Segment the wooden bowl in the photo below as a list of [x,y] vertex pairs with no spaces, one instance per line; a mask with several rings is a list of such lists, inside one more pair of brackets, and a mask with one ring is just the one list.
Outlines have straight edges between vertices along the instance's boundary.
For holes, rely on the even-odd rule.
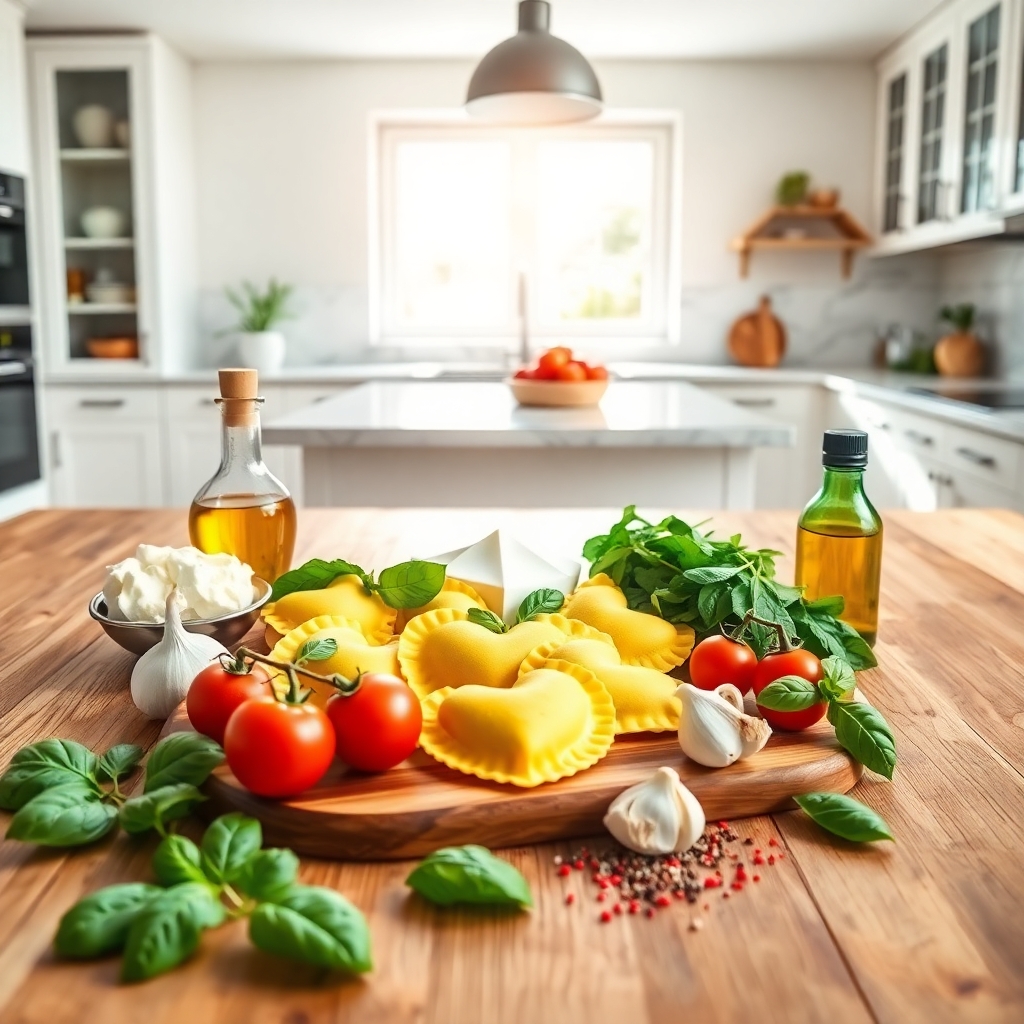
[[819,209],[834,209],[838,204],[840,196],[838,189],[832,188],[819,188],[811,191],[808,196],[808,202],[810,206]]
[[134,337],[110,337],[106,338],[90,338],[84,343],[89,357],[105,359],[137,359],[139,354],[138,339]]
[[580,381],[547,381],[509,378],[507,382],[518,403],[525,406],[564,407],[581,407],[598,405],[607,390],[609,383],[608,379]]

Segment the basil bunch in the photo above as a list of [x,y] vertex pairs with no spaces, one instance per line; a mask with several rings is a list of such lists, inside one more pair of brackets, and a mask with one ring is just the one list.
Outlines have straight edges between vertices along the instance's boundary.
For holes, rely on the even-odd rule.
[[70,847],[94,842],[111,832],[118,824],[132,834],[154,829],[165,835],[168,822],[185,816],[203,797],[198,788],[224,757],[221,747],[207,737],[196,733],[177,733],[155,745],[145,765],[144,791],[140,796],[129,797],[121,790],[120,781],[133,774],[142,758],[143,748],[128,744],[116,745],[100,757],[75,740],[46,739],[16,752],[0,781],[0,808],[14,812],[5,837],[53,847]]
[[342,559],[331,560],[311,559],[301,566],[278,577],[273,586],[271,600],[276,602],[290,593],[323,589],[342,576],[357,575],[368,594],[377,593],[386,604],[395,609],[418,608],[433,599],[442,590],[446,576],[446,568],[442,564],[418,560],[405,562],[382,570],[377,579],[357,565]]
[[[753,550],[744,546],[738,533],[727,540],[712,540],[710,535],[672,515],[654,525],[636,514],[634,505],[625,508],[621,519],[607,534],[593,537],[584,544],[583,555],[591,564],[590,576],[605,572],[622,588],[631,609],[654,613],[671,622],[689,624],[700,638],[721,626],[738,625],[748,612],[782,626],[789,636],[799,636],[806,648],[820,657],[839,656],[857,671],[877,665],[873,652],[856,630],[836,617],[843,612],[843,598],[831,597],[809,602],[803,599],[801,589],[780,583],[775,578],[775,558],[781,553],[768,549]],[[769,651],[775,632],[753,623],[747,637],[759,658]]]
[[254,945],[265,951],[310,964],[358,973],[372,969],[369,931],[364,916],[335,890],[297,884],[298,859],[289,849],[263,849],[260,822],[235,812],[216,819],[207,829],[199,845],[180,835],[166,835],[153,855],[152,866],[159,885],[135,883],[110,886],[82,899],[62,917],[55,939],[56,952],[70,958],[92,958],[123,951],[121,979],[126,982],[142,981],[172,969],[194,955],[203,932],[233,918],[249,917],[249,936]]
[[465,846],[439,849],[423,860],[406,879],[406,885],[431,902],[444,906],[461,903],[520,907],[532,907],[532,896],[527,882],[518,870],[479,845]]

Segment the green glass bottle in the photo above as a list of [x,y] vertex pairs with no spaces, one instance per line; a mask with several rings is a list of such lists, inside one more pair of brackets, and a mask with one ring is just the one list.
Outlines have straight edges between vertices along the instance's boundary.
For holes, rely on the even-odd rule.
[[824,479],[820,489],[805,507],[798,522],[795,583],[806,588],[804,597],[809,600],[840,594],[846,603],[840,618],[858,630],[870,645],[876,643],[883,535],[882,520],[864,491],[863,476],[867,464],[868,434],[857,430],[829,430],[824,433],[823,448]]

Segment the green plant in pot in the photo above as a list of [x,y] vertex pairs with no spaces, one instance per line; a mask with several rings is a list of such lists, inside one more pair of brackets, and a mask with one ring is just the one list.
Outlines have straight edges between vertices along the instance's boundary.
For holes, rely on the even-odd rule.
[[942,307],[939,318],[953,329],[937,342],[933,351],[935,365],[940,375],[956,377],[973,377],[982,374],[985,364],[985,352],[984,347],[973,331],[976,311],[974,304],[964,303]]
[[776,194],[777,202],[782,206],[796,206],[805,202],[811,177],[804,171],[794,171],[783,175],[776,188]]
[[262,374],[271,374],[279,371],[284,361],[286,343],[282,332],[273,329],[277,324],[293,315],[287,307],[293,290],[291,286],[270,278],[264,291],[248,281],[242,283],[241,289],[225,288],[226,297],[238,312],[238,320],[234,326],[221,333],[235,333],[238,337],[238,355],[243,365],[257,369]]

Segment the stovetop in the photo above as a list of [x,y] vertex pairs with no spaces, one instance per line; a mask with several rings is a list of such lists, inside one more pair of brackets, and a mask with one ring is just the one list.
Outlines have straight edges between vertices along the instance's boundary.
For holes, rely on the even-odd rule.
[[973,406],[992,411],[1003,410],[1024,410],[1024,387],[1002,388],[993,388],[974,386],[966,387],[953,385],[938,387],[910,387],[908,392]]

